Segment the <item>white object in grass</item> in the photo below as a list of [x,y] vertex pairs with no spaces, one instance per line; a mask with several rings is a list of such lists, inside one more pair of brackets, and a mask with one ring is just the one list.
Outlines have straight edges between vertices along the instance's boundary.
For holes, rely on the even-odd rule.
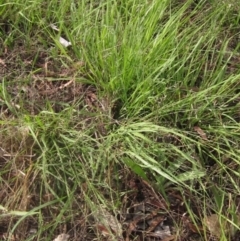
[[57,238],[54,239],[54,241],[68,241],[68,240],[70,236],[70,235],[62,233],[63,234],[58,235]]
[[71,42],[68,41],[60,36],[59,41],[59,42],[65,47],[71,46]]
[[[71,42],[67,41],[67,40],[60,36],[59,38],[59,42],[65,47],[71,46],[72,45]],[[54,30],[59,32],[59,30],[55,24],[50,24],[50,27]]]
[[59,30],[55,24],[50,24],[50,27],[54,30],[59,31]]

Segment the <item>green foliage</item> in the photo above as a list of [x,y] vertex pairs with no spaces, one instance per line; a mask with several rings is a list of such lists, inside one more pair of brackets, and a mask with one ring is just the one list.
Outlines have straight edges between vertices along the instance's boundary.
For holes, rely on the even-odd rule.
[[[46,208],[43,203],[47,196],[51,197],[47,203],[57,205],[56,211],[48,210],[55,218],[46,229],[54,231],[64,218],[70,219],[77,202],[76,192],[81,194],[85,201],[85,207],[76,206],[84,213],[101,204],[115,208],[121,201],[121,182],[118,168],[130,170],[135,175],[150,183],[164,194],[167,189],[173,187],[188,191],[197,196],[203,197],[202,208],[206,213],[213,210],[224,215],[233,223],[237,223],[232,210],[224,211],[224,201],[230,200],[229,196],[239,193],[239,117],[239,45],[237,28],[240,16],[236,9],[236,4],[229,1],[198,1],[160,1],[156,0],[150,1],[131,0],[85,1],[25,1],[0,1],[0,41],[8,51],[15,49],[18,44],[27,50],[29,46],[37,51],[30,70],[23,65],[30,60],[22,61],[22,66],[13,66],[13,72],[22,67],[27,75],[4,75],[0,84],[0,105],[7,118],[1,112],[0,143],[2,148],[13,152],[5,170],[1,170],[3,188],[17,181],[13,174],[6,177],[7,172],[21,170],[27,177],[28,192],[37,193],[39,198],[38,219],[40,225]],[[22,86],[31,85],[35,80],[33,76],[40,71],[37,67],[39,49],[43,48],[48,60],[60,58],[58,69],[61,73],[61,68],[71,69],[76,64],[74,75],[61,77],[65,80],[81,83],[87,89],[75,97],[79,100],[69,104],[65,103],[60,111],[56,112],[49,101],[45,101],[38,113],[32,113],[24,107],[28,100],[23,97],[24,87],[13,91],[13,86]],[[4,199],[2,205],[17,210],[21,199],[27,193],[25,185],[19,185],[17,189],[18,197],[12,201]],[[84,96],[91,85],[99,106],[90,108]],[[30,151],[35,157],[26,165],[19,165],[19,159]],[[61,35],[73,44],[67,48],[63,47],[59,41]],[[44,76],[42,82],[54,81],[58,84],[63,79]],[[192,221],[197,222],[189,204],[185,199]],[[55,24],[60,30],[55,32],[50,25]],[[40,227],[38,235],[45,232],[44,228]],[[0,57],[0,68],[3,64],[4,57]],[[7,65],[14,64],[15,58],[11,64],[6,57]],[[80,67],[75,63],[85,63]]]

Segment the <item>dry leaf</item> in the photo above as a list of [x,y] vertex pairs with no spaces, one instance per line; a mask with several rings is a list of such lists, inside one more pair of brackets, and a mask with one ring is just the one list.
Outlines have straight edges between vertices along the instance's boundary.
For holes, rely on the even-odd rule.
[[148,235],[148,236],[160,238],[164,240],[168,238],[172,237],[170,229],[170,227],[166,225],[160,225],[162,226],[158,226],[155,230],[155,231],[149,234]]
[[170,241],[175,239],[177,237],[174,235],[170,235],[172,236],[166,237],[163,239],[161,240],[164,241]]
[[57,238],[54,239],[54,241],[68,241],[68,240],[70,236],[70,235],[62,233],[63,234],[58,235]]
[[[161,224],[164,220],[165,218],[162,216],[156,216],[158,217],[153,217],[149,222],[148,220],[149,228],[147,230],[148,233],[153,231],[156,227],[160,225],[161,227]],[[161,232],[163,229],[165,228],[161,228]]]
[[194,126],[194,131],[196,131],[200,137],[204,140],[208,140],[206,133],[199,127],[198,126]]
[[[232,236],[234,236],[237,230],[235,226],[223,218],[220,225],[219,217],[220,219],[219,215],[215,214],[213,214],[204,218],[204,222],[207,226],[209,230],[212,235],[217,237],[220,238],[221,232],[223,229],[225,233],[225,234],[229,234]],[[239,227],[240,221],[240,214],[237,214],[237,224]]]
[[97,225],[98,232],[99,230],[100,232],[104,237],[108,237],[110,234],[109,233],[109,229],[107,229],[104,225],[98,224]]
[[111,231],[119,238],[123,237],[122,236],[122,227],[120,223],[118,222],[117,218],[112,215],[105,209],[101,207],[97,212],[95,217],[97,222],[98,222],[97,227],[104,237],[111,235]]
[[221,228],[219,220],[219,216],[217,214],[213,214],[204,218],[204,222],[209,230],[211,234],[211,235],[215,236],[219,238],[221,233]]
[[0,58],[0,65],[1,65],[5,67],[6,67],[6,65],[3,59]]

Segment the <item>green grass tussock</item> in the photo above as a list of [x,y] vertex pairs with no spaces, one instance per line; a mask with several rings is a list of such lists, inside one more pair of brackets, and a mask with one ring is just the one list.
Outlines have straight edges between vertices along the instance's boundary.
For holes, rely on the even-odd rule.
[[[192,234],[196,240],[236,240],[239,230],[239,141],[239,101],[240,79],[239,62],[239,7],[237,1],[183,1],[159,0],[143,1],[134,0],[80,1],[26,1],[18,0],[12,1],[0,1],[0,81],[0,240],[52,240],[61,233],[69,233],[71,240],[138,240],[142,234],[126,228],[127,213],[131,208],[135,184],[133,180],[137,180],[154,195],[165,199],[167,210],[164,215],[171,219],[171,240],[190,240]],[[171,195],[182,202],[178,214],[172,205]],[[60,36],[71,42],[71,46],[65,47],[59,41]],[[121,228],[100,223],[110,219],[112,224],[118,222]]]

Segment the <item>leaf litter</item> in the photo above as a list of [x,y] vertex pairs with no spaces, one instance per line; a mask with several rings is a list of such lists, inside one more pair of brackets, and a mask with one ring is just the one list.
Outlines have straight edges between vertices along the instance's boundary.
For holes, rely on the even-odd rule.
[[58,234],[57,238],[56,238],[52,241],[68,241],[68,240],[70,236],[71,235],[65,234],[64,233],[59,235]]

